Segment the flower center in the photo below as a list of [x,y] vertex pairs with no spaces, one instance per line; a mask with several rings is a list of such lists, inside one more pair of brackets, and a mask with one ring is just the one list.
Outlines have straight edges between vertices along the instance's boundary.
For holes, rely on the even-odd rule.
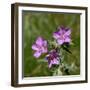
[[65,39],[64,33],[63,35],[60,35],[60,39],[63,40],[61,39]]
[[48,57],[48,61],[49,59],[50,61],[54,59],[54,57],[55,56],[51,55]]
[[48,61],[49,59],[50,61],[58,57],[57,53],[56,52],[52,52],[48,57]]

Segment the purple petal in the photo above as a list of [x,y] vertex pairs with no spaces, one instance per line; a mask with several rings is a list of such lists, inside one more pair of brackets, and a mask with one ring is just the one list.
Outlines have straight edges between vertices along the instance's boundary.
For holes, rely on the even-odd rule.
[[42,51],[43,53],[47,53],[48,49],[47,51],[47,41],[45,39],[43,42]]
[[61,36],[57,33],[59,32],[54,32],[53,35],[54,38],[57,39]]
[[38,37],[36,41],[36,44],[40,46],[42,46],[43,45],[43,41],[42,37]]
[[50,61],[48,66],[49,66],[50,69],[52,65],[52,60]]
[[42,49],[42,53],[47,53],[48,50],[46,50],[48,49],[43,47]]
[[62,45],[64,42],[64,40],[62,39],[58,39],[57,42],[58,44]]
[[52,64],[59,64],[59,61],[55,58],[54,57]]
[[33,44],[32,47],[32,49],[38,51],[39,49],[36,44]]
[[59,30],[59,34],[62,35],[65,33],[65,28],[63,27],[62,26]]
[[45,46],[47,46],[47,41],[45,39],[43,42],[44,47]]
[[69,36],[71,34],[71,30],[67,30],[69,31],[66,31],[64,35]]
[[66,37],[65,40],[65,42],[70,42],[71,41],[70,37]]
[[[46,55],[45,60],[48,60],[49,55],[50,54]],[[48,63],[49,63],[49,62],[48,61]]]
[[34,57],[39,58],[41,54],[42,53],[38,51],[34,53]]

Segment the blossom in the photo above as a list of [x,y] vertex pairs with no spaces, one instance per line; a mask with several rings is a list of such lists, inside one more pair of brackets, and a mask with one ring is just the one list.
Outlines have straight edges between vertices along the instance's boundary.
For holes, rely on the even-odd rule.
[[32,45],[32,49],[35,51],[34,56],[34,57],[38,58],[42,55],[40,54],[47,53],[48,49],[47,51],[47,41],[42,38],[43,37],[38,37],[35,43],[35,44]]
[[48,65],[50,69],[52,66],[53,65],[58,65],[59,63],[59,55],[57,51],[55,50],[51,50],[46,57],[46,60],[48,60]]
[[59,27],[58,29],[59,30],[55,32],[54,31],[53,36],[56,40],[59,45],[61,45],[65,43],[70,43],[71,39],[70,38],[71,30],[68,28],[63,27]]

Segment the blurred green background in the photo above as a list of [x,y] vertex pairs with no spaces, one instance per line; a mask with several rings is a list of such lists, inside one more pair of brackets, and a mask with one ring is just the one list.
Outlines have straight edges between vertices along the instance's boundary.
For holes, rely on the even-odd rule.
[[37,59],[33,57],[33,51],[31,47],[32,47],[32,45],[35,41],[38,36],[42,36],[43,37],[47,40],[52,39],[52,35],[54,31],[55,32],[57,27],[63,25],[63,26],[71,28],[72,32],[71,31],[71,36],[73,44],[70,48],[70,49],[72,53],[72,55],[66,52],[64,54],[64,62],[70,70],[70,75],[79,75],[80,73],[80,14],[74,14],[62,13],[58,13],[42,12],[23,11],[22,15],[24,16],[22,16],[23,22],[22,20],[23,28],[23,67],[24,73],[23,71],[24,77],[31,77],[46,76],[50,76],[52,75],[49,68],[48,67],[48,63],[43,60],[42,59],[42,58]]

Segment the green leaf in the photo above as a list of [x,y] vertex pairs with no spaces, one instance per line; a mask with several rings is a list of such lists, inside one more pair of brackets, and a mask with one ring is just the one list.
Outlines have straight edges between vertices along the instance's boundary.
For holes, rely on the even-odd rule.
[[66,47],[68,46],[63,45],[62,48],[69,53],[72,54],[72,52]]

